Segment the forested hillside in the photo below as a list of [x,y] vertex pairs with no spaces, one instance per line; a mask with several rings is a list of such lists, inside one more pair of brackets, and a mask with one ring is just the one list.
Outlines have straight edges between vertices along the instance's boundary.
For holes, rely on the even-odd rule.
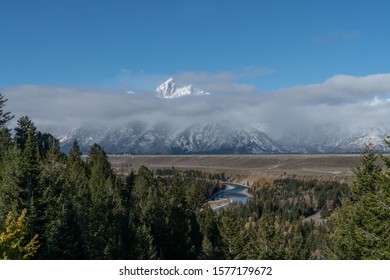
[[[250,190],[251,200],[247,205],[232,205],[225,210],[214,212],[204,204],[208,197],[223,187],[224,174],[209,174],[193,170],[179,172],[175,169],[151,171],[145,167],[126,175],[119,175],[114,172],[103,149],[97,144],[93,145],[85,159],[76,140],[69,153],[65,154],[60,151],[58,140],[51,135],[38,131],[33,122],[26,116],[19,119],[13,132],[7,127],[13,116],[4,110],[6,99],[0,94],[0,259],[334,259],[390,259],[389,239],[390,225],[390,160],[379,156],[369,149],[361,156],[362,165],[355,170],[356,178],[350,186],[336,182],[309,181],[292,178],[280,180],[255,182]],[[319,211],[322,220],[316,222],[310,217]],[[378,163],[378,158],[384,162],[383,170]]]

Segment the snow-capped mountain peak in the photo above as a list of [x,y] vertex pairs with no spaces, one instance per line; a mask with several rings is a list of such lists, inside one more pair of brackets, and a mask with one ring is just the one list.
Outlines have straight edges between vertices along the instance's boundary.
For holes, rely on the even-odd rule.
[[211,94],[207,92],[196,88],[192,85],[183,86],[178,88],[173,78],[171,77],[163,83],[158,87],[157,87],[155,91],[157,95],[158,96],[162,98],[176,98],[184,96],[193,95],[207,95]]
[[167,96],[170,96],[176,92],[177,88],[173,78],[171,77],[163,83],[158,87],[155,90],[158,95],[163,98],[170,98]]

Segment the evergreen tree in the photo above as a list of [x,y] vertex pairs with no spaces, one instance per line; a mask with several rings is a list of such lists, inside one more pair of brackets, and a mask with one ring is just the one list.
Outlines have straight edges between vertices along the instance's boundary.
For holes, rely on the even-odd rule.
[[186,198],[188,206],[190,207],[192,211],[195,211],[196,209],[200,209],[205,202],[207,198],[205,194],[205,192],[202,188],[202,185],[200,181],[197,180],[192,182],[190,187],[189,189],[186,193]]
[[82,233],[82,228],[79,221],[79,216],[72,203],[68,202],[62,207],[61,212],[53,225],[51,234],[47,237],[47,252],[45,258],[48,259],[75,260],[80,260],[88,258],[84,237]]
[[[331,218],[334,228],[331,236],[332,246],[332,257],[339,259],[390,259],[390,198],[389,194],[390,182],[389,171],[382,171],[381,167],[377,162],[378,156],[371,147],[368,147],[361,156],[361,161],[362,167],[359,167],[354,170],[356,178],[350,187],[351,191],[351,197],[344,199],[342,207],[337,212],[333,214]],[[385,167],[389,168],[387,160],[385,160]]]
[[0,129],[2,128],[6,128],[6,125],[15,117],[9,112],[4,112],[4,108],[5,104],[8,100],[0,92]]
[[81,160],[82,153],[81,151],[77,140],[74,140],[72,144],[72,147],[68,154],[68,160],[72,162]]
[[152,226],[153,225],[161,221],[161,217],[163,217],[162,210],[161,199],[163,195],[162,187],[165,191],[165,187],[161,183],[159,187],[157,180],[153,176],[153,175],[145,166],[141,166],[138,171],[138,173],[134,185],[133,195],[136,208],[136,211],[139,213],[141,221],[143,221],[146,225],[151,227],[152,233],[154,230]]
[[59,151],[58,147],[52,146],[48,152],[46,158],[41,161],[40,168],[40,179],[39,184],[42,186],[45,203],[51,207],[56,207],[64,204],[72,198],[71,192],[73,191],[67,186],[66,181],[66,167],[65,158],[63,154]]
[[81,159],[82,154],[76,139],[73,144],[71,149],[66,158],[66,183],[68,190],[69,188],[71,198],[76,209],[78,209],[78,212],[85,212],[90,206],[90,202],[88,182],[89,178],[85,161]]
[[39,171],[39,157],[37,148],[35,144],[35,133],[36,129],[31,123],[28,129],[26,140],[23,144],[22,154],[23,162],[23,169],[24,179],[23,183],[27,188],[26,193],[27,191],[27,208],[28,210],[30,205],[34,194],[35,194],[38,199],[42,196],[42,191],[38,185]]
[[142,225],[136,228],[136,233],[134,249],[134,257],[141,260],[152,260],[157,259],[157,252],[156,248],[154,244],[154,240],[153,236],[150,231],[150,228],[143,224]]
[[36,135],[36,143],[37,147],[40,157],[45,157],[47,153],[50,149],[54,149],[55,150],[60,151],[60,149],[59,140],[49,133],[43,133],[39,131],[38,131]]
[[[92,167],[97,159],[98,156],[106,156],[106,155],[102,147],[99,145],[95,143],[94,143],[90,149],[88,155],[87,162],[90,168],[91,167]],[[76,143],[78,146],[77,142]],[[74,142],[73,144],[75,144]]]
[[91,165],[91,174],[89,180],[89,189],[93,203],[100,203],[104,201],[108,196],[112,195],[114,179],[114,174],[112,170],[111,165],[108,160],[107,155],[101,147],[97,145],[99,148],[96,152],[94,149],[95,145],[91,150],[88,157],[88,161]]
[[91,172],[88,184],[91,204],[87,214],[88,218],[87,225],[88,236],[87,241],[88,249],[92,255],[93,258],[100,259],[109,259],[112,248],[110,242],[113,235],[113,227],[114,215],[113,211],[114,207],[114,203],[113,199],[115,178],[111,166],[103,149],[98,145],[94,145],[89,154],[88,162],[90,163]]
[[200,231],[202,235],[202,250],[205,255],[205,259],[214,259],[218,258],[219,251],[218,250],[220,238],[217,222],[214,214],[211,208],[208,205],[202,209],[198,214],[198,218],[200,226]]
[[0,165],[3,156],[6,151],[11,145],[11,138],[10,131],[7,127],[7,124],[15,117],[9,112],[4,112],[3,107],[4,107],[7,100],[0,92]]
[[77,223],[73,224],[80,228],[81,232],[81,238],[84,244],[84,251],[83,255],[90,259],[91,257],[87,247],[88,236],[91,234],[88,231],[88,222],[91,218],[93,212],[91,199],[88,182],[89,180],[88,169],[85,162],[81,159],[82,154],[76,140],[75,140],[69,153],[66,158],[65,186],[69,192],[69,198],[68,203],[72,204],[72,210],[77,217]]
[[0,165],[6,152],[12,145],[12,140],[11,135],[8,129],[3,127],[0,127]]
[[258,224],[252,223],[247,228],[245,239],[242,252],[240,253],[239,257],[245,259],[283,259],[285,254],[284,249],[283,237],[279,226],[276,220],[276,217],[271,214],[267,213],[263,215]]
[[17,126],[14,130],[15,132],[14,139],[19,149],[24,150],[29,134],[31,131],[30,139],[32,135],[32,143],[36,144],[36,128],[33,123],[28,116],[23,116],[17,120]]
[[23,181],[24,175],[23,162],[20,150],[15,146],[11,146],[5,153],[2,161],[0,167],[0,217],[4,217],[8,212],[12,212],[13,214],[20,213],[23,208],[27,207],[27,202],[25,190],[25,182]]
[[[40,236],[46,240],[50,240],[60,223],[60,217],[65,206],[70,200],[70,191],[66,183],[66,170],[64,156],[58,149],[56,146],[52,146],[48,152],[46,158],[40,162],[40,173],[39,184],[42,189],[42,195],[39,206],[40,208],[35,210],[39,213],[39,223],[41,226]],[[49,252],[50,248],[48,248],[49,244],[44,244],[41,248],[40,252],[44,258],[56,258],[51,254],[50,256]],[[56,245],[50,244],[51,247]]]
[[192,248],[191,231],[190,225],[191,223],[189,214],[187,210],[187,206],[183,186],[183,181],[179,174],[175,174],[172,184],[168,187],[168,191],[166,192],[165,205],[166,229],[166,237],[164,243],[163,258],[170,259],[187,259],[193,256],[191,250],[196,248]]
[[[39,180],[40,176],[40,159],[38,150],[36,144],[36,128],[31,121],[27,131],[27,137],[22,150],[22,156],[23,174],[22,183],[25,188],[26,198],[28,213],[30,232],[31,237],[37,234],[39,235],[39,240],[41,243],[44,237],[43,234],[45,230],[45,218],[43,198],[44,190]],[[41,251],[45,246],[41,246],[39,251],[36,256],[38,259],[41,255]]]
[[218,227],[221,239],[221,246],[222,258],[227,260],[240,259],[240,254],[245,242],[244,235],[244,228],[242,223],[240,219],[236,215],[234,207],[229,207],[223,214],[218,224]]
[[310,257],[310,251],[307,244],[306,240],[308,239],[303,229],[303,225],[302,223],[303,219],[299,219],[297,223],[290,226],[288,234],[287,239],[286,258],[289,259],[296,260],[300,260],[309,259]]
[[138,215],[138,221],[135,221],[137,226],[146,226],[146,228],[150,228],[150,232],[153,237],[153,239],[156,249],[158,258],[163,258],[165,253],[164,254],[165,247],[164,245],[167,233],[166,230],[166,225],[167,221],[163,205],[164,196],[167,187],[162,181],[158,182],[153,176],[152,172],[144,166],[141,166],[138,171],[134,184],[133,195],[135,210]]
[[240,252],[237,257],[237,258],[250,260],[251,259],[264,259],[265,251],[266,248],[263,247],[266,242],[264,242],[263,237],[259,228],[258,224],[254,223],[255,224],[249,223],[249,226],[246,225],[244,233],[244,237],[243,246],[240,251]]
[[283,238],[281,230],[278,219],[278,217],[271,214],[265,213],[260,220],[260,228],[259,226],[261,239],[263,241],[264,255],[260,259],[283,259],[284,257],[283,242]]

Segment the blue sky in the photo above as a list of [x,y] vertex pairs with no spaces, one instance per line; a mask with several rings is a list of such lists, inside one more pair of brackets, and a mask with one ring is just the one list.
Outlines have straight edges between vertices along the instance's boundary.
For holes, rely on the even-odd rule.
[[286,1],[278,0],[229,0],[165,1],[139,0],[129,1],[69,0],[65,1],[47,0],[6,0],[0,4],[0,89],[25,85],[36,85],[99,88],[113,88],[130,87],[148,90],[155,88],[162,79],[171,76],[179,76],[184,84],[189,76],[189,82],[197,81],[206,76],[210,79],[230,74],[230,83],[252,85],[259,90],[268,92],[287,87],[320,83],[336,75],[363,76],[388,72],[390,43],[390,1],[366,0],[329,0],[325,1],[307,0]]
[[[178,127],[183,127],[195,122],[225,119],[239,120],[259,127],[272,137],[278,137],[287,131],[308,131],[317,127],[340,127],[338,131],[364,131],[383,125],[389,132],[390,104],[390,15],[390,1],[368,0],[251,0],[202,0],[192,1],[112,0],[108,1],[90,0],[5,0],[0,4],[0,91],[8,98],[7,109],[18,117],[29,115],[39,127],[55,127],[66,126],[65,130],[92,123],[113,126],[140,119],[149,123],[166,122]],[[162,100],[155,96],[154,89],[172,75],[179,86],[190,84],[213,94],[172,100]],[[125,94],[131,90],[137,94]]]

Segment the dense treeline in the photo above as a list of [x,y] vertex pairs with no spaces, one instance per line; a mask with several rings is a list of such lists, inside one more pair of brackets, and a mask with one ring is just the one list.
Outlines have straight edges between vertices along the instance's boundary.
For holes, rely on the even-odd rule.
[[[330,194],[324,195],[317,192],[321,189],[332,185],[336,197],[347,186],[336,182],[324,182],[299,180],[292,178],[271,181],[260,180],[254,183],[250,191],[251,199],[248,204],[235,206],[217,216],[217,221],[220,231],[222,243],[229,239],[227,235],[234,236],[234,244],[239,244],[236,250],[230,250],[228,254],[223,254],[223,258],[246,259],[323,259],[328,257],[327,252],[330,245],[329,234],[329,227],[323,219],[316,220],[310,216],[319,212],[322,206],[318,202],[316,196],[325,201]],[[229,233],[233,220],[236,225],[234,233]],[[333,203],[340,204],[341,196]]]
[[[271,181],[261,180],[254,183],[250,191],[251,199],[246,205],[233,205],[222,211],[214,212],[204,203],[210,196],[223,188],[224,174],[210,174],[195,170],[179,171],[173,169],[150,171],[145,167],[126,175],[119,175],[114,172],[104,150],[97,144],[92,146],[86,158],[82,157],[79,146],[75,140],[69,154],[60,152],[59,141],[49,134],[39,132],[32,121],[26,116],[19,119],[13,135],[7,125],[12,118],[11,113],[2,111],[6,100],[0,93],[0,259],[244,259],[389,259],[390,160],[381,156],[384,166],[378,165],[378,156],[369,148],[362,156],[362,166],[355,170],[356,179],[350,186],[336,182],[323,182],[290,178]],[[321,219],[313,219],[315,213],[321,213]]]
[[294,178],[288,178],[284,179],[278,179],[263,185],[261,181],[256,182],[253,186],[252,191],[253,195],[252,204],[261,206],[263,210],[277,214],[284,220],[291,222],[295,221],[302,216],[307,217],[321,211],[321,218],[327,218],[336,208],[340,206],[342,197],[349,197],[349,191],[347,183],[341,183],[334,181],[303,180]]

